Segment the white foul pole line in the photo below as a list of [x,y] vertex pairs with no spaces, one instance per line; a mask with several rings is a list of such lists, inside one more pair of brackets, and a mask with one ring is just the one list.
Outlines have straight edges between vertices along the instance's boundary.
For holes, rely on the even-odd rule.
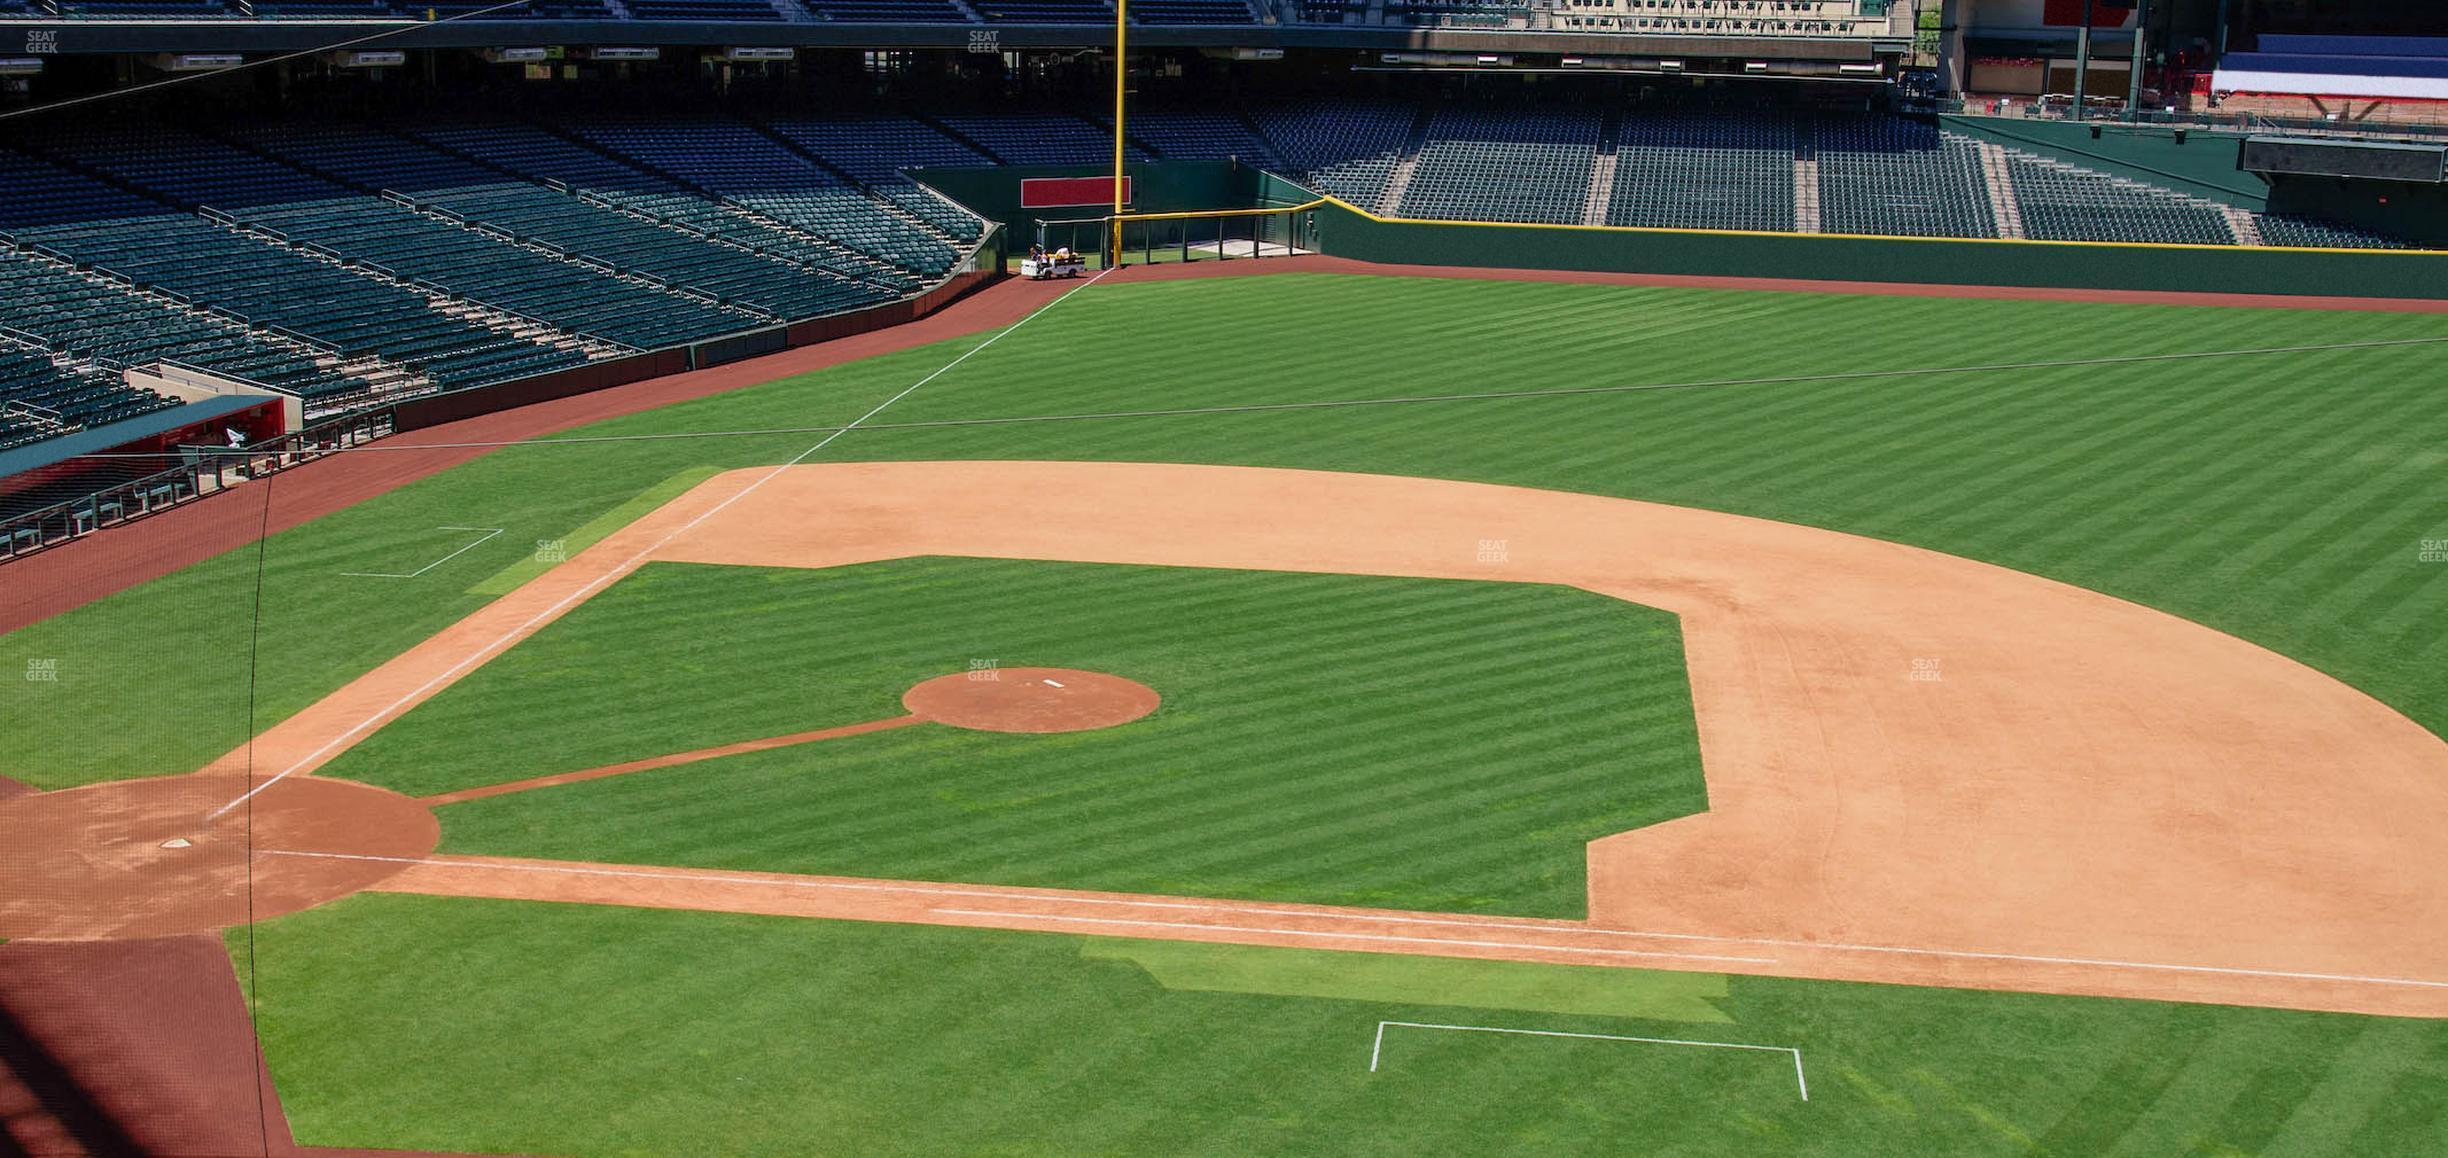
[[674,539],[713,517],[896,403],[1112,272],[1110,267],[1060,295],[883,401],[872,409],[766,473],[736,493],[669,532],[613,568],[509,630],[259,784],[209,814],[207,820],[216,820],[274,785],[390,718],[393,714],[487,658],[517,638],[609,582],[622,577]]

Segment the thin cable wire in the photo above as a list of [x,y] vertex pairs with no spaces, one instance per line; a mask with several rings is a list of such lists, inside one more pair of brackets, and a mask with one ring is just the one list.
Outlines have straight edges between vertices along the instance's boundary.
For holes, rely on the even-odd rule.
[[144,84],[71,98],[53,103],[0,113],[0,122],[110,100],[134,96],[142,93],[219,76],[227,75],[303,57],[321,54],[373,42],[420,28],[463,21],[506,9],[526,6],[529,0],[508,0],[503,3],[430,21],[403,21],[400,25],[363,36],[247,62],[228,68],[173,76]]
[[[258,555],[253,604],[247,679],[247,710],[246,777],[250,782],[254,777],[260,647],[274,484],[268,479],[262,489],[264,499],[257,543]],[[259,971],[256,955],[256,917],[253,867],[256,852],[253,806],[250,800],[243,818],[244,875],[246,896],[247,1014],[256,1041],[262,1040],[261,1027],[256,1022],[259,1005]],[[270,1110],[264,1091],[269,1082],[263,1050],[252,1050],[259,1129],[264,1155],[271,1155]]]
[[[562,446],[843,433],[853,428],[869,432],[959,427],[1158,418],[1563,397],[1942,376],[2447,344],[2448,336],[2205,351],[2113,356],[1960,366],[1868,370],[1674,382],[1535,389],[1121,411],[925,420],[907,422],[557,438],[549,436],[519,440],[402,444],[383,442],[331,449],[330,454],[403,453],[530,446]],[[263,453],[242,448],[195,447],[199,454],[234,458]],[[163,457],[155,452],[144,454],[95,454],[78,457],[90,459]]]
[[[836,438],[964,363],[967,359],[1101,280],[1103,272],[1052,300],[884,400],[857,419],[780,464],[600,575],[526,621],[521,627],[492,641],[427,682],[411,699],[454,677],[468,665],[480,662],[576,600],[584,599],[598,587],[628,574],[664,544],[703,523],[830,445]],[[381,723],[391,712],[407,707],[407,698],[387,706],[206,816],[212,821],[251,801],[256,795],[313,764],[360,733]],[[250,738],[250,776],[253,744]]]

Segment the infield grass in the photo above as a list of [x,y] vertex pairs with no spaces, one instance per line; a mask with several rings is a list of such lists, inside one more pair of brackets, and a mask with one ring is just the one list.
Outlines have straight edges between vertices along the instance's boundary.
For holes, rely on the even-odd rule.
[[[1681,503],[1861,533],[1999,563],[2122,596],[2231,632],[2322,668],[2448,734],[2448,564],[2423,561],[2423,540],[2448,540],[2448,391],[2438,390],[2439,343],[2088,365],[2022,365],[2075,359],[2448,338],[2448,317],[1686,290],[1324,275],[1089,286],[885,412],[884,423],[1395,397],[1466,391],[1687,383],[1822,373],[2019,365],[1970,372],[1377,407],[861,431],[836,439],[821,460],[993,457],[1246,463],[1493,481]],[[0,672],[56,659],[56,682],[9,682],[1,773],[45,787],[188,770],[237,745],[249,727],[245,656],[260,641],[254,726],[274,721],[480,605],[485,581],[685,471],[788,460],[821,433],[527,447],[493,455],[274,538],[265,561],[262,635],[254,640],[255,552],[235,553],[0,639]],[[822,427],[855,418],[983,340],[981,335],[589,426],[579,437]],[[347,579],[452,525],[506,528],[503,535],[415,581]]]
[[1155,715],[1115,728],[1059,735],[1004,735],[928,724],[443,806],[446,852],[1577,917],[1585,911],[1586,842],[1703,810],[1707,805],[1680,637],[1672,614],[1578,590],[1523,584],[929,557],[813,570],[655,563],[622,580],[323,768],[323,773],[423,795],[896,716],[907,687],[978,663],[1104,670],[1149,684],[1165,698]]
[[[2448,1051],[2437,1023],[2160,1003],[1089,938],[1066,935],[368,894],[260,927],[260,1029],[295,1132],[308,1145],[573,1154],[1346,1154],[2239,1155],[2438,1155],[2448,1123]],[[1367,1070],[1377,1022],[1391,1020],[1785,1046],[1803,1051],[1811,1100],[1801,1100],[1789,1054],[1401,1029],[1389,1031],[1379,1072]]]
[[[1430,1152],[1477,1149],[1846,1154],[2448,1154],[2448,1023],[1733,978],[1716,1024],[1587,1013],[1590,994],[1534,1003],[1518,978],[1429,1003],[1420,981],[1166,957],[1163,970],[1207,988],[1163,989],[1140,966],[1072,937],[366,896],[263,928],[265,1041],[301,1134],[312,1142],[568,1153],[702,1153],[718,1134],[745,1152]],[[883,423],[1286,403],[1609,384],[1660,385],[1856,371],[1887,375],[1522,399],[858,431],[834,441],[822,460],[994,457],[1243,463],[1491,481],[1683,503],[1907,542],[2069,581],[2191,618],[2322,668],[2448,735],[2448,564],[2425,561],[2424,540],[2448,540],[2448,406],[2438,344],[2071,365],[2066,360],[2448,337],[2448,317],[1840,296],[1289,275],[1089,288],[885,412]],[[555,539],[575,548],[614,511],[693,471],[788,460],[823,434],[533,446],[502,452],[274,538],[263,558],[263,622],[254,627],[257,555],[236,552],[0,640],[0,773],[46,787],[190,769],[473,610]],[[1365,1035],[1377,1019],[1461,1021],[1477,1015],[1552,1028],[1800,1045],[1815,1067],[1807,1108],[1738,1068],[1659,1054],[1436,1041],[1375,1084],[1364,1081]],[[824,426],[848,421],[978,344],[980,336],[603,423],[578,434],[665,434]],[[340,574],[412,555],[446,525],[504,527],[504,534],[415,581],[351,581]],[[1291,972],[1297,997],[1216,987]],[[1400,1003],[1341,997],[1367,983],[1401,994]],[[616,828],[572,806],[558,824]],[[516,731],[489,739],[524,760]]]

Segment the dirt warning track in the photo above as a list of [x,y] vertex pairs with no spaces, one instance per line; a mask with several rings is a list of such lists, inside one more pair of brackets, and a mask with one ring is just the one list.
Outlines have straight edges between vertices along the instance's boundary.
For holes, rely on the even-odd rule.
[[[1535,938],[1680,940],[1723,962],[1613,954],[1618,963],[2424,1015],[2448,1015],[2448,865],[2432,851],[2448,823],[2448,745],[2378,702],[2306,666],[2185,620],[2034,576],[1896,544],[1738,516],[1586,495],[1420,479],[1257,468],[1098,463],[952,462],[763,467],[720,475],[258,738],[258,769],[303,774],[648,560],[815,568],[929,554],[1559,583],[1672,610],[1682,616],[1711,810],[1592,844],[1588,923],[1536,923]],[[1127,935],[1318,945],[1340,927],[1347,948],[1565,958],[1542,946],[1465,946],[1428,915],[1301,909],[1298,930],[1234,917],[1231,930],[1161,916],[1163,908],[1247,908],[1178,898],[1097,898],[1080,913],[1040,889],[1034,906],[935,906],[833,914]],[[416,865],[378,887],[602,901],[570,881],[644,878]],[[662,878],[667,904],[733,909],[774,888]],[[1158,914],[1114,919],[1117,899]],[[1383,938],[1389,921],[1428,932]],[[1504,539],[1501,563],[1478,548]]]

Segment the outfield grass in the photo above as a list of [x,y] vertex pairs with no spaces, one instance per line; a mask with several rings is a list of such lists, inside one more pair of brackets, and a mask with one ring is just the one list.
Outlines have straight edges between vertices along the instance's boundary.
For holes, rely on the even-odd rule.
[[[2246,1155],[2434,1155],[2448,1136],[2448,1050],[2435,1023],[2220,1007],[1087,938],[1061,935],[368,894],[263,925],[257,932],[261,1034],[295,1132],[308,1145],[570,1154],[1349,1154]],[[1376,1024],[1384,1019],[1798,1047],[1812,1095],[1802,1102],[1787,1054],[1405,1030],[1389,1032],[1380,1073],[1367,1071]]]
[[1111,671],[1153,686],[1166,699],[1156,715],[1117,728],[1055,736],[998,734],[924,725],[442,807],[445,851],[1572,917],[1585,912],[1587,841],[1704,810],[1706,799],[1679,634],[1672,614],[1573,589],[1520,584],[931,557],[815,571],[652,563],[327,765],[323,773],[423,795],[900,715],[904,689],[979,661]]
[[[2421,540],[2447,537],[2448,393],[2436,389],[2437,344],[2241,357],[1356,409],[851,432],[821,459],[980,457],[1232,462],[1466,478],[1645,498],[1800,522],[1926,546],[2063,579],[2184,615],[2323,668],[2448,735],[2448,565],[2420,562]],[[1266,278],[1090,286],[891,408],[885,422],[1885,370],[2448,336],[2448,319],[2428,316],[1733,292],[1284,274]],[[481,604],[471,587],[684,471],[788,459],[820,434],[522,448],[487,458],[275,538],[268,553],[257,725],[277,719]],[[57,658],[57,683],[10,682],[2,773],[45,786],[186,770],[237,744],[247,732],[244,668],[256,559],[245,551],[0,639],[0,672]],[[983,340],[971,337],[588,427],[586,436],[827,426],[854,418]],[[507,533],[417,581],[343,580],[337,573],[398,560],[401,544],[443,525],[505,526]]]
[[[1447,1151],[1464,1146],[1707,1153],[2430,1154],[2448,1152],[2448,1023],[1733,978],[1719,1024],[1661,1019],[1693,994],[1619,1018],[1518,974],[1499,985],[1167,958],[1143,971],[1078,938],[368,897],[264,928],[265,1029],[284,1094],[311,1141],[587,1153],[700,1153],[710,1130],[766,1152]],[[2436,345],[1389,407],[852,432],[819,460],[991,457],[1219,462],[1389,472],[1569,489],[1728,510],[1907,542],[2059,578],[2180,614],[2321,667],[2448,735],[2448,565],[2420,561],[2422,539],[2448,539],[2448,404]],[[2016,363],[2089,356],[2448,336],[2448,317],[1716,292],[1299,275],[1088,288],[885,412],[888,422]],[[244,656],[261,644],[255,725],[268,724],[468,612],[533,567],[534,542],[596,533],[703,469],[787,460],[821,434],[529,447],[489,457],[274,539],[264,560],[265,621],[250,639],[256,557],[230,555],[0,640],[0,675],[57,658],[58,683],[0,683],[0,773],[47,786],[189,769],[241,742],[249,725]],[[1360,1035],[1378,1019],[1464,1020],[1477,1015],[1559,1028],[1795,1043],[1827,1063],[1805,1108],[1711,1061],[1476,1047],[1366,1085]],[[828,426],[861,414],[983,340],[972,337],[602,424],[585,436]],[[353,581],[338,573],[414,562],[443,525],[505,527],[504,535],[415,581]],[[1213,988],[1236,974],[1307,976],[1269,996]],[[1421,1001],[1439,983],[1464,988],[1452,1005]],[[559,823],[615,827],[573,806]]]

